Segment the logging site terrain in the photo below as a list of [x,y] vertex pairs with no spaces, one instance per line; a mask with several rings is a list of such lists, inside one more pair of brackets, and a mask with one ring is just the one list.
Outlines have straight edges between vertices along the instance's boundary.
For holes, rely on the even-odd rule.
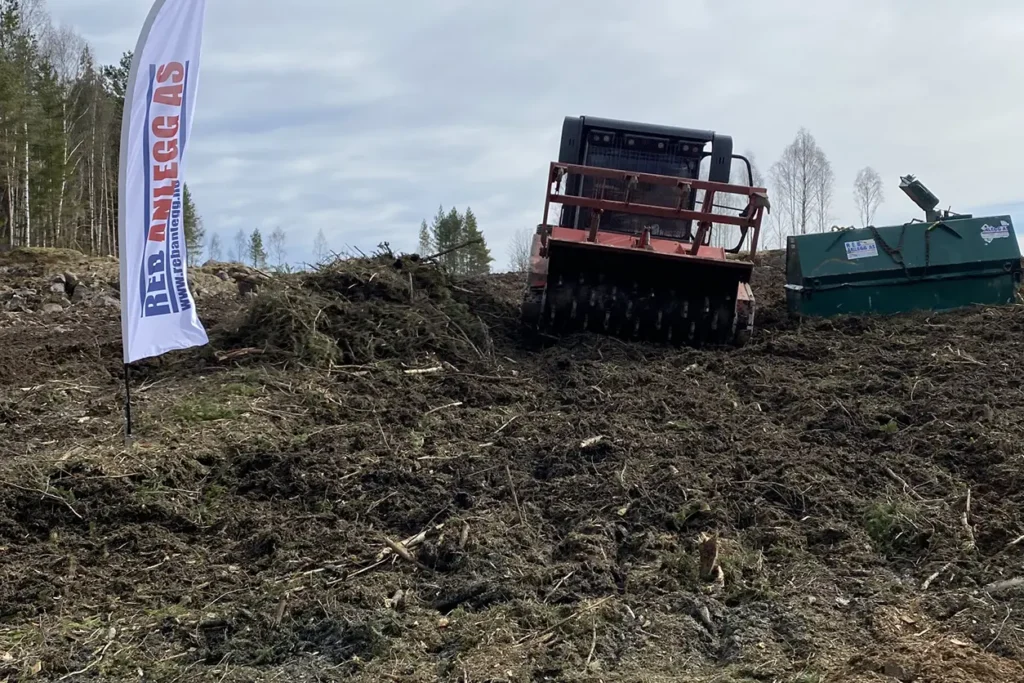
[[427,681],[1006,682],[1024,680],[1024,392],[1024,307],[974,308],[944,314],[792,320],[785,312],[781,253],[758,256],[753,285],[759,304],[753,337],[742,349],[681,349],[584,334],[556,340],[524,332],[518,321],[525,280],[516,274],[454,279],[430,263],[386,253],[332,262],[310,272],[271,276],[223,262],[192,269],[189,277],[211,344],[133,365],[134,443],[125,445],[117,262],[59,250],[19,249],[0,257],[0,680],[308,681]]

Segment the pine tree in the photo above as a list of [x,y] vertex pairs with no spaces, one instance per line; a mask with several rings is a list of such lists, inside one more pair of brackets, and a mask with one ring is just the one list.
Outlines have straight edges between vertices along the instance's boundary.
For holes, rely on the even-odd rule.
[[112,154],[114,159],[119,159],[120,149],[120,130],[129,77],[133,51],[129,50],[123,53],[120,62],[116,65],[108,65],[102,68],[102,77],[105,89],[112,102],[111,122],[114,127],[113,132],[117,133],[111,137]]
[[[117,104],[122,108],[125,100],[130,72],[131,63],[133,56],[133,51],[130,50],[123,53],[120,61],[118,65],[108,65],[103,67],[102,72],[102,76],[107,87]],[[119,118],[122,112],[119,110],[116,113]]]
[[[446,213],[440,205],[431,228],[431,239],[437,252],[444,252],[454,249],[460,244],[463,230],[461,217],[454,207]],[[460,273],[462,256],[457,249],[439,257],[439,262],[453,273]]]
[[258,228],[255,228],[250,235],[248,252],[249,258],[254,268],[262,268],[266,266],[267,254],[264,248],[262,236]]
[[62,179],[65,174],[65,161],[63,157],[65,134],[61,125],[65,101],[56,72],[45,56],[39,58],[31,80],[35,96],[36,115],[29,137],[29,147],[32,164],[29,181],[33,189],[31,193],[31,212],[37,227],[34,243],[38,246],[53,246],[60,232],[57,222],[57,212],[62,191]]
[[[421,254],[450,251],[439,257],[438,261],[454,275],[476,275],[490,272],[490,264],[493,260],[482,233],[479,229],[475,215],[469,207],[461,215],[455,207],[446,212],[441,205],[429,228],[424,220],[420,227],[420,246]],[[470,245],[465,243],[478,240],[480,242]]]
[[202,253],[205,240],[205,229],[196,208],[187,184],[185,183],[182,196],[183,210],[182,220],[188,256],[195,256],[197,262]]
[[463,234],[465,242],[478,240],[477,243],[465,247],[465,263],[463,273],[467,275],[480,275],[489,273],[491,268],[490,264],[494,260],[478,227],[475,215],[468,206],[462,218],[463,224]]

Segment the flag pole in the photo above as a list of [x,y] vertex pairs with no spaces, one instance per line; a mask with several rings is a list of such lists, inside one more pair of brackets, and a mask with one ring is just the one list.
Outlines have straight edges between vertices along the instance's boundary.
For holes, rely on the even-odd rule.
[[184,158],[195,102],[207,0],[143,0],[152,3],[133,52],[123,105],[118,180],[118,241],[124,394],[124,432],[126,444],[133,439],[131,392],[131,363],[178,349],[208,344],[208,336],[196,311],[195,300],[188,282],[188,259],[183,221],[180,188],[184,186]]

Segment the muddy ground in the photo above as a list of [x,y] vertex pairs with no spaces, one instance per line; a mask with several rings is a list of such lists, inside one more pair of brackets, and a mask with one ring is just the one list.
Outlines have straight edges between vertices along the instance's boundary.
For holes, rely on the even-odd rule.
[[[852,318],[798,323],[785,316],[779,255],[769,256],[756,272],[761,327],[743,350],[676,350],[582,335],[555,345],[522,334],[515,323],[521,283],[516,275],[454,283],[410,262],[348,262],[310,279],[290,278],[247,299],[212,268],[192,275],[212,344],[139,364],[133,383],[135,444],[124,447],[118,310],[104,297],[116,297],[116,265],[65,253],[13,253],[0,260],[0,680],[307,681],[788,681],[803,683],[889,681],[1024,681],[1024,534],[1023,446],[1024,306],[887,319]],[[57,276],[86,283],[87,296],[53,287]]]

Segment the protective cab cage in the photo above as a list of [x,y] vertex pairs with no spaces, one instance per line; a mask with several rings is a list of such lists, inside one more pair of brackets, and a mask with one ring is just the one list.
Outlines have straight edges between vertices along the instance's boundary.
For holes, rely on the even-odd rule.
[[[608,213],[686,221],[687,229],[681,236],[666,238],[680,243],[673,255],[697,256],[701,246],[710,245],[713,224],[733,225],[740,229],[740,238],[734,247],[724,250],[730,253],[739,253],[749,233],[750,237],[749,257],[756,255],[763,212],[770,209],[766,188],[734,184],[557,162],[551,162],[542,223],[537,228],[544,258],[547,239],[555,227],[550,220],[551,203],[561,204],[563,208],[563,224],[566,207],[589,209],[590,217],[588,226],[578,226],[587,232],[586,242],[597,244],[603,214]],[[674,190],[672,204],[652,204],[635,201],[640,186],[667,188]],[[596,179],[594,197],[566,193],[562,187],[571,176]],[[737,208],[715,203],[716,197],[734,195],[746,198],[745,207]],[[649,226],[641,229],[634,246],[651,249],[653,233]],[[749,161],[738,155],[732,155],[747,164],[748,178],[752,177]],[[704,191],[699,208],[695,204],[697,191]],[[735,211],[736,215],[716,213],[715,209]],[[694,222],[698,226],[695,236],[689,228]]]

